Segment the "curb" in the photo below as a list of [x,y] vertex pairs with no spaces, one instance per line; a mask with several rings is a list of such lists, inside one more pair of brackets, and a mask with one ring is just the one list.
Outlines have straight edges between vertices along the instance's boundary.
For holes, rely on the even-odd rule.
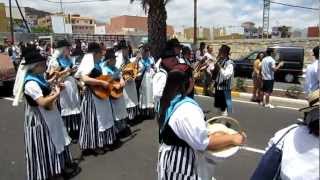
[[[292,103],[307,106],[308,104],[306,100],[297,99],[285,98],[281,97],[271,96],[270,99],[270,101],[277,101],[283,103]],[[231,93],[232,97],[237,98],[244,98],[250,101],[252,94],[235,91],[232,91]],[[195,86],[195,93],[199,95],[203,95],[203,87],[197,86]]]

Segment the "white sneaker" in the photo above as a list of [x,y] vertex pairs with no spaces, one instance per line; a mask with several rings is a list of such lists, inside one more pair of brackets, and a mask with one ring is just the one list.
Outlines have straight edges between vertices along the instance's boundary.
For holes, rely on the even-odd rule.
[[272,109],[275,108],[274,106],[270,104],[266,104],[265,107]]
[[228,116],[228,114],[227,110],[224,111],[220,114],[223,116]]

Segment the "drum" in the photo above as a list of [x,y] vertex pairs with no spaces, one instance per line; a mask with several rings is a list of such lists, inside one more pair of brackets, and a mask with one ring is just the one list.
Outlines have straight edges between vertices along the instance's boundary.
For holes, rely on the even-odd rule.
[[[240,132],[242,132],[242,130],[238,121],[230,117],[222,116],[217,116],[219,117],[214,117],[208,120],[207,119],[207,124],[208,134],[212,134],[216,132],[224,132],[230,134],[236,134]],[[240,146],[232,146],[218,150],[212,151],[206,151],[205,153],[206,159],[210,160],[214,162],[220,162],[225,160],[233,156],[240,150]]]

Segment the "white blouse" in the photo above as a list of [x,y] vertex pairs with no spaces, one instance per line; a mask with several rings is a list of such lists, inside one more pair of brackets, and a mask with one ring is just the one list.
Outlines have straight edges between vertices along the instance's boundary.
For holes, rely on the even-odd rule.
[[[291,130],[278,145],[280,149],[283,143],[283,152],[281,166],[281,180],[319,180],[319,138],[311,134],[306,126],[302,125],[298,127]],[[272,144],[277,142],[283,135],[286,132],[292,127],[297,125],[292,125],[277,132],[273,138],[269,142],[269,148]]]
[[188,102],[186,102],[178,107],[175,112],[171,116],[169,121],[169,125],[178,137],[183,140],[190,146],[195,150],[199,150],[202,151],[206,150],[207,147],[209,143],[208,131],[207,130],[204,118],[204,115],[200,107]]

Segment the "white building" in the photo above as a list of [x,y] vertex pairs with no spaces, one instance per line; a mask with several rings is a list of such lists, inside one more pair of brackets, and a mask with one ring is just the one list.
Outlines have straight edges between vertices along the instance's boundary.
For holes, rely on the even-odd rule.
[[241,35],[244,34],[244,28],[240,26],[227,26],[225,27],[226,33],[226,35],[239,34]]
[[59,33],[62,34],[66,33],[68,34],[72,34],[72,25],[65,22],[64,16],[58,15],[53,15],[51,16],[52,30],[53,32],[59,34]]
[[94,34],[99,35],[103,35],[107,34],[106,31],[106,25],[104,24],[99,24],[101,25],[96,24],[95,27],[95,29]]

